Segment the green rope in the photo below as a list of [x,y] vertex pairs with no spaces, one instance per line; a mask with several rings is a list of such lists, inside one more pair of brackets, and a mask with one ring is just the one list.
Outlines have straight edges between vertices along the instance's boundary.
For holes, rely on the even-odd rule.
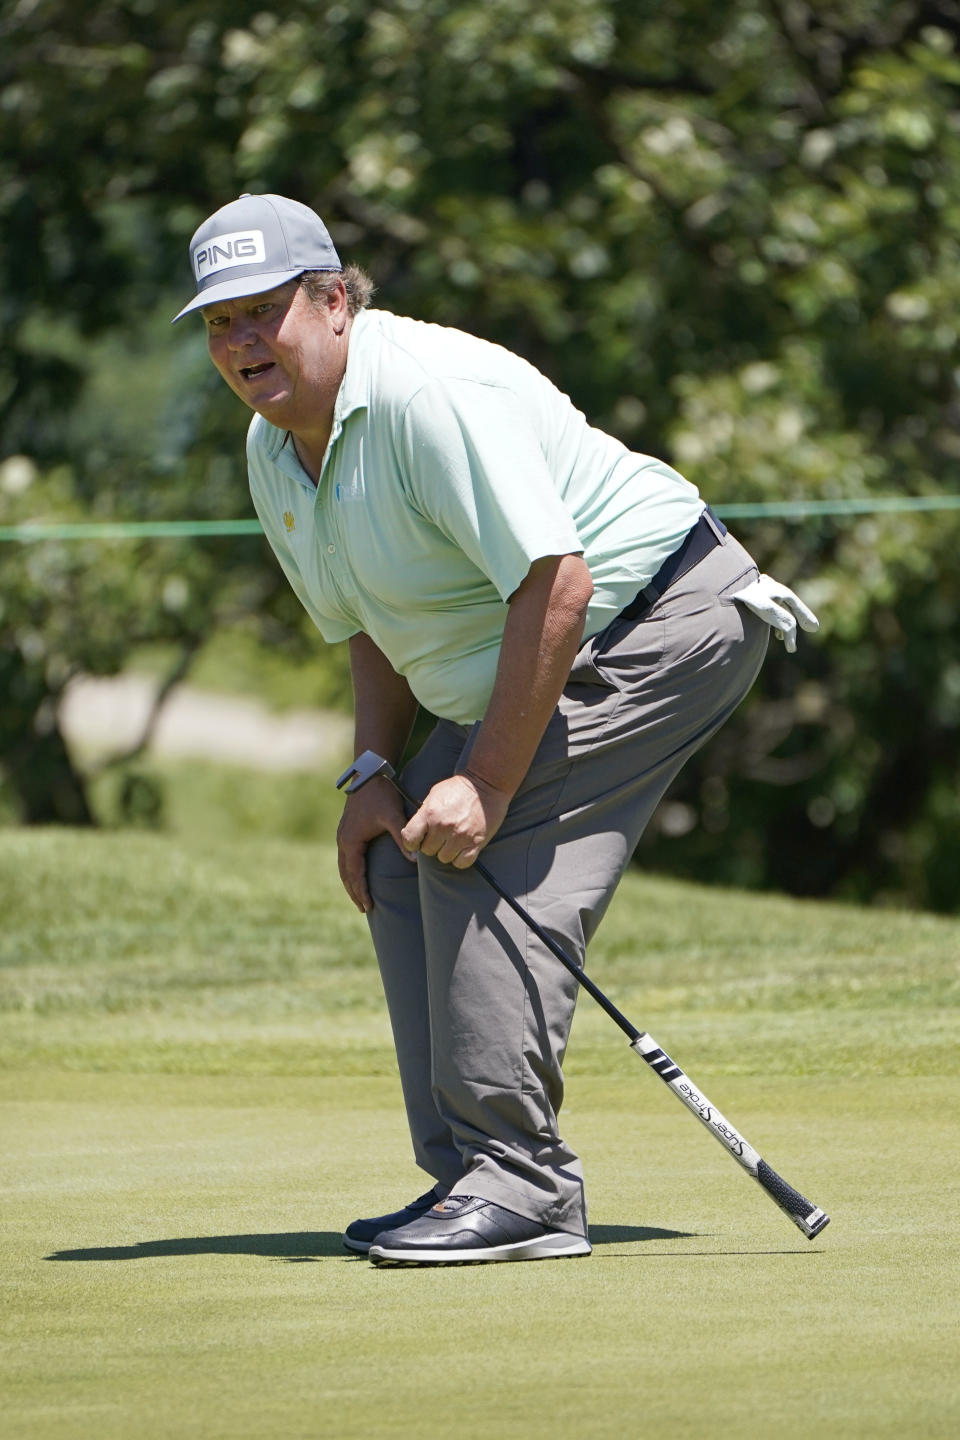
[[[121,522],[31,523],[0,527],[0,540],[26,543],[39,541],[156,539],[256,535],[263,533],[257,519],[238,520]],[[801,519],[956,510],[960,508],[960,495],[865,497],[829,500],[755,502],[712,505],[717,514],[725,520],[775,519]]]
[[769,518],[803,519],[821,516],[838,516],[939,511],[960,509],[960,495],[864,497],[830,500],[760,502],[711,506],[722,517],[736,519]]
[[243,520],[146,522],[83,522],[63,524],[28,523],[9,527],[0,527],[0,541],[85,540],[149,539],[262,534],[262,527],[257,519]]

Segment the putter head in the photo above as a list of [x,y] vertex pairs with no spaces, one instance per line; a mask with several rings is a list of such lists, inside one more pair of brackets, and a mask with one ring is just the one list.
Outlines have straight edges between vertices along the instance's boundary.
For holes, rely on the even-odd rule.
[[354,760],[352,764],[340,777],[336,783],[337,790],[346,788],[346,793],[350,794],[358,790],[369,781],[379,775],[393,781],[395,774],[393,767],[384,759],[368,749]]

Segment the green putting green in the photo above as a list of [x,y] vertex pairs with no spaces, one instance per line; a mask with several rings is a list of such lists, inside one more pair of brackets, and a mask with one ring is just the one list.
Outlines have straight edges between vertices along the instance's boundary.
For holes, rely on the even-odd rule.
[[566,1129],[587,1164],[594,1254],[586,1260],[423,1270],[379,1270],[340,1248],[340,1229],[355,1215],[393,1206],[424,1187],[410,1159],[385,1020],[363,922],[338,895],[332,853],[323,847],[243,842],[215,851],[146,835],[1,833],[0,1129],[4,1158],[2,1433],[14,1440],[312,1437],[609,1437],[655,1429],[698,1440],[773,1432],[782,1437],[949,1437],[959,1433],[956,1177],[959,1170],[958,921],[815,905],[628,877],[593,949],[592,972],[634,1022],[649,1029],[777,1170],[833,1216],[823,1236],[809,1244],[633,1054],[615,1027],[583,998],[569,1052]]

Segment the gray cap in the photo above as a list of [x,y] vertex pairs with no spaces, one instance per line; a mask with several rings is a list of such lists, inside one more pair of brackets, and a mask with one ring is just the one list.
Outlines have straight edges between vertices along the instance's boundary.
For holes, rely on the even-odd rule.
[[241,298],[276,288],[309,270],[342,270],[342,265],[321,217],[305,205],[280,195],[244,195],[215,212],[197,230],[191,240],[190,255],[198,294],[174,318],[174,323],[190,312],[211,303]]

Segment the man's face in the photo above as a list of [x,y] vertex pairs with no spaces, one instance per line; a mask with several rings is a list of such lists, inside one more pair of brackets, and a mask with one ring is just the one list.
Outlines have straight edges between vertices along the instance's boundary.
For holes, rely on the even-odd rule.
[[317,414],[332,406],[343,374],[343,318],[334,306],[314,306],[296,280],[272,290],[202,307],[211,361],[230,387],[248,406],[276,425],[296,432],[317,420]]

